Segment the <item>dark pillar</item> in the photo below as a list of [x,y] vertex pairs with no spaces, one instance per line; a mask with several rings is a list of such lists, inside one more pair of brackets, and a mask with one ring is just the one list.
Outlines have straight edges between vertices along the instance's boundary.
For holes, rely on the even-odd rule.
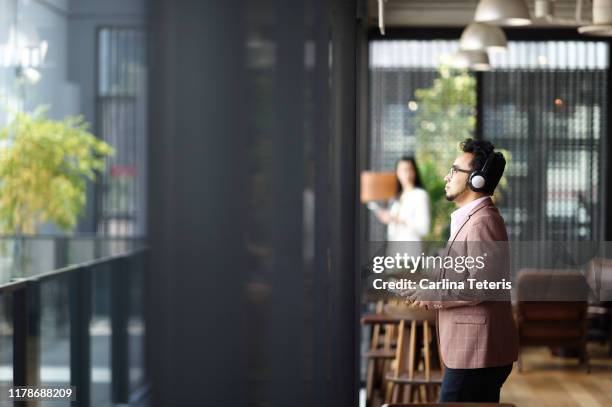
[[328,0],[274,1],[255,0],[243,1],[155,0],[151,16],[151,81],[149,179],[150,268],[146,272],[147,362],[154,406],[185,405],[355,406],[357,369],[355,237],[356,108],[355,1]]

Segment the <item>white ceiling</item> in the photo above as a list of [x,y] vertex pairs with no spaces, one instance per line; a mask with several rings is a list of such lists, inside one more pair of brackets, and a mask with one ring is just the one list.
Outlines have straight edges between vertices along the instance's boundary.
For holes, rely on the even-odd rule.
[[[472,21],[478,1],[474,0],[386,0],[385,5],[385,26],[438,26],[463,27]],[[555,16],[567,19],[574,19],[576,0],[555,0]],[[371,25],[378,25],[378,11],[377,0],[368,0],[370,21]],[[591,0],[583,0],[583,19],[591,19]],[[532,26],[552,26],[542,21],[536,21]],[[533,16],[534,0],[527,0]]]

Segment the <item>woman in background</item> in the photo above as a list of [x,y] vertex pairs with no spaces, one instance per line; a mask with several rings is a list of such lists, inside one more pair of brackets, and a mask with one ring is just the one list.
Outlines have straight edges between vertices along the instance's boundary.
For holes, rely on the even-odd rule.
[[376,216],[383,223],[388,225],[387,232],[387,241],[392,242],[420,242],[403,246],[402,252],[408,252],[416,256],[420,255],[422,248],[420,243],[423,237],[429,234],[431,218],[429,197],[422,184],[415,159],[410,156],[404,156],[397,161],[395,168],[398,185],[398,192],[397,199],[393,200],[388,210],[377,207],[373,208]]

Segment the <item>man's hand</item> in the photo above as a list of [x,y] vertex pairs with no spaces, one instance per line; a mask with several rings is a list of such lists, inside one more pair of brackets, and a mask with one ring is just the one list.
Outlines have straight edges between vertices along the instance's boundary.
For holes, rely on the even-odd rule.
[[401,290],[399,293],[400,296],[405,298],[407,303],[410,300],[415,300],[416,292],[416,290],[412,289],[404,289],[406,290]]
[[441,303],[438,301],[423,300],[418,298],[419,296],[417,290],[406,290],[401,295],[406,297],[406,303],[409,307],[413,308],[434,309],[438,309],[442,308]]
[[417,300],[417,290],[412,289],[405,289],[407,290],[403,290],[400,295],[405,298],[406,302],[407,303],[411,303]]
[[412,301],[408,300],[407,302],[411,308],[420,308],[429,310],[440,309],[443,307],[439,301],[434,301],[420,300]]

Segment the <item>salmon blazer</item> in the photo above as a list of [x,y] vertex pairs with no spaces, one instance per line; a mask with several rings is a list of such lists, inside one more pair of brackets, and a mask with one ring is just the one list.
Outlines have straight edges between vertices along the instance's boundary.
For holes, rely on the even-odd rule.
[[[514,319],[508,293],[508,301],[475,301],[463,306],[445,308],[443,302],[443,308],[438,311],[438,334],[441,356],[445,365],[451,368],[481,368],[508,365],[517,360],[518,352],[518,333]],[[469,277],[475,277],[480,280],[489,278],[498,281],[502,278],[509,279],[508,251],[499,248],[507,247],[507,243],[494,243],[508,241],[505,224],[501,215],[491,200],[486,199],[469,212],[466,218],[449,241],[447,254],[469,256],[478,256],[487,245],[491,249],[484,268],[475,271],[471,269]],[[455,273],[455,270],[442,270],[440,277],[445,279],[449,273]],[[479,253],[473,253],[474,247],[478,248]],[[473,244],[478,241],[483,244]]]

